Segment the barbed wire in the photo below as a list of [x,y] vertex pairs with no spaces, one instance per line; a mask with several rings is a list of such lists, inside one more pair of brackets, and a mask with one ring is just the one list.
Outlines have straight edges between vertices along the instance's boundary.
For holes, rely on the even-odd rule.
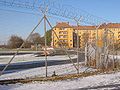
[[78,9],[73,7],[74,6],[67,5],[63,5],[58,3],[54,1],[55,2],[48,0],[42,0],[44,1],[38,0],[23,0],[25,1],[17,0],[1,0],[0,3],[0,4],[4,6],[17,7],[30,9],[40,11],[41,8],[43,11],[46,9],[47,6],[48,10],[48,14],[59,16],[64,18],[73,19],[79,20],[82,15],[83,19],[82,22],[83,22],[93,25],[98,25],[102,23],[109,22],[109,21],[104,19],[91,14],[83,10]]
[[[9,7],[17,7],[30,9],[38,11],[44,11],[42,12],[46,11],[46,6],[47,8],[47,12],[48,14],[46,15],[53,15],[69,19],[74,20],[78,20],[79,22],[79,20],[82,16],[82,22],[93,25],[97,26],[98,25],[102,23],[108,22],[110,22],[106,20],[96,16],[92,15],[85,11],[78,9],[77,9],[73,7],[72,6],[59,4],[55,2],[48,0],[43,0],[45,1],[39,0],[22,0],[24,1],[18,0],[1,0],[0,3],[1,5]],[[17,54],[15,54],[13,58],[12,58],[8,64],[9,65],[12,60]],[[6,68],[2,71],[4,72],[4,70],[8,67],[4,67]]]

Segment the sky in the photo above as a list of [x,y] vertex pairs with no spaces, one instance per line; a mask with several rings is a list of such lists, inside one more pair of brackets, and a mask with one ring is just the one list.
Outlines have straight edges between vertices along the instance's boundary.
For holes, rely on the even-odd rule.
[[[35,14],[31,14],[29,13],[33,13],[33,12],[34,11],[23,8],[10,7],[4,6],[0,4],[0,44],[2,43],[6,43],[8,39],[9,39],[11,35],[17,35],[23,37],[25,39],[28,35],[30,32],[35,26],[42,17],[42,14],[37,12],[35,12]],[[53,0],[60,4],[73,6],[74,7],[80,10],[83,10],[91,14],[105,19],[109,21],[110,22],[119,23],[120,21],[120,11],[119,13],[120,5],[120,0]],[[44,33],[43,26],[43,23],[37,28],[36,32],[40,33],[41,37]],[[60,20],[57,18],[53,20],[53,18],[54,17],[50,16],[53,27],[57,22],[64,20],[63,21],[65,20],[61,19]],[[23,13],[23,12],[27,12],[28,13]],[[17,12],[18,11],[20,12]]]

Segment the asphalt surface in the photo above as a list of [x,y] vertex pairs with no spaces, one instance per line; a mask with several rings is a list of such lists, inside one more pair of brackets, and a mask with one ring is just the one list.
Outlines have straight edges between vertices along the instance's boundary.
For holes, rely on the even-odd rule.
[[[21,70],[33,68],[42,67],[46,66],[45,65],[45,61],[42,61],[38,60],[40,61],[35,61],[23,62],[19,63],[21,62],[18,63],[10,64],[6,70],[6,72],[12,72],[18,70],[16,71]],[[68,64],[72,62],[68,59],[69,60],[59,60],[55,59],[57,60],[50,60],[47,62],[48,66],[59,65]],[[84,60],[84,53],[80,53],[79,56],[79,62],[85,61]],[[0,64],[0,71],[4,70],[2,69],[7,65],[5,64]],[[77,62],[77,59],[72,59],[74,63]]]

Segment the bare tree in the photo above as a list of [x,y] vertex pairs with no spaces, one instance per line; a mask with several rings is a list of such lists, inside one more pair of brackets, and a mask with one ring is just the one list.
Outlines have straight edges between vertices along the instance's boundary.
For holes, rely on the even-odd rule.
[[90,33],[86,32],[84,33],[83,33],[82,37],[84,44],[85,46],[87,42],[88,44],[89,38],[89,34]]
[[19,48],[22,44],[24,41],[22,38],[16,35],[12,35],[8,41],[8,44],[9,48]]
[[26,48],[31,48],[31,45],[33,45],[33,43],[29,41],[26,41],[23,47]]
[[42,43],[42,39],[39,33],[34,33],[30,36],[29,40],[31,43],[36,44],[41,44]]

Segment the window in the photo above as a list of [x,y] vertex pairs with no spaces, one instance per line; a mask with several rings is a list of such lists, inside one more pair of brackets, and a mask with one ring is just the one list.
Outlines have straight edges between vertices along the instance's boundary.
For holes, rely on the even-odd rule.
[[63,40],[60,40],[60,42],[63,42]]
[[64,41],[67,42],[67,40]]
[[65,40],[62,41],[65,42]]
[[62,31],[60,31],[59,34],[62,34]]
[[66,30],[66,28],[62,27],[64,28],[59,28],[62,30]]
[[63,38],[67,38],[67,35],[64,35]]
[[63,33],[63,34],[67,34],[67,31],[66,31],[64,32]]
[[62,34],[61,36],[60,34],[59,38],[63,38]]
[[72,42],[72,40],[69,41]]
[[63,42],[67,42],[67,40],[63,40]]

